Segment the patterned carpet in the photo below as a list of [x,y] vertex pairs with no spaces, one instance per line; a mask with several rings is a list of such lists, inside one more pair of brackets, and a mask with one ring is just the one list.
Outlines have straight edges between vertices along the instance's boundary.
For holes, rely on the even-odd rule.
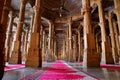
[[4,71],[12,70],[22,68],[26,67],[25,66],[25,64],[15,64],[13,65],[7,65],[4,67]]
[[20,79],[21,80],[100,80],[96,78],[91,76],[90,75],[78,70],[74,69],[66,63],[63,61],[58,60],[57,62],[56,60],[55,64],[54,62],[52,66],[44,67],[42,69],[38,70],[37,71],[26,76]]

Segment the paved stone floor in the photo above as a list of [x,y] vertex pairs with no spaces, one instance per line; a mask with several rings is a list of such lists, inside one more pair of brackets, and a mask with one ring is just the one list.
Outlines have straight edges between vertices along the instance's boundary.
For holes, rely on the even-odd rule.
[[[50,63],[44,62],[43,64],[43,68],[36,69],[30,68],[23,68],[14,70],[6,71],[5,72],[4,76],[2,80],[19,80],[24,77],[28,75],[31,75],[27,77],[32,77],[28,79],[27,78],[23,80],[37,80],[37,76],[38,77],[48,69],[49,69],[49,68],[53,63],[48,62]],[[91,76],[98,78],[100,80],[120,80],[120,69],[118,70],[111,70],[104,68],[89,68],[87,69],[83,68],[81,64],[71,63],[66,63],[71,66],[75,69],[76,69],[81,72],[85,72],[85,73],[90,75]],[[36,72],[36,74],[34,75],[31,74],[34,73]],[[86,79],[84,80],[88,80],[90,79]],[[118,66],[120,66],[119,64]]]

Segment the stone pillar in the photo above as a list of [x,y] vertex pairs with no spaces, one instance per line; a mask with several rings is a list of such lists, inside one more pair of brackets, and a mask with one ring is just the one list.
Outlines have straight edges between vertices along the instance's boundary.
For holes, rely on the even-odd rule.
[[52,43],[51,47],[52,53],[52,60],[55,61],[55,57],[54,50],[54,44],[55,38],[54,40],[55,36],[54,38],[55,33],[54,30],[54,25],[52,25],[52,36],[51,34]]
[[[5,37],[6,37],[6,34],[5,34],[7,29],[7,19],[8,19],[8,12],[9,12],[7,8],[9,8],[9,6],[11,2],[11,0],[8,1],[8,0],[0,0],[0,20],[1,22],[0,22],[0,80],[2,80],[2,78],[4,74],[4,65],[6,65],[4,64],[4,51],[5,50],[4,47],[5,45],[4,44],[5,44]],[[1,17],[3,17],[1,18]],[[2,20],[2,21],[1,20]]]
[[57,45],[55,37],[54,40],[54,60],[57,60],[56,51],[57,49]]
[[81,58],[81,39],[80,28],[78,28],[78,62],[80,62]]
[[63,41],[62,52],[62,59],[65,60],[66,59],[65,48],[65,41]]
[[49,23],[49,36],[48,49],[48,59],[47,57],[48,61],[53,61],[54,59],[53,60],[54,56],[53,53],[54,45],[53,47],[54,43],[53,45],[54,33],[54,25],[51,23]]
[[28,33],[29,35],[28,30],[26,30],[24,34],[23,33],[24,37],[23,44],[24,42],[23,46],[23,50],[22,53],[23,51],[22,56],[22,61],[26,61],[27,51],[28,38]]
[[48,63],[50,61],[52,61],[52,56],[51,47],[52,43],[50,42],[52,42],[51,38],[52,34],[52,25],[53,24],[49,23],[49,29],[48,40],[49,40],[48,43],[48,52],[47,59]]
[[84,32],[83,30],[84,34],[84,51],[83,62],[83,66],[86,67],[99,67],[100,65],[100,55],[101,54],[97,53],[95,43],[95,39],[92,26],[91,21],[91,15],[90,11],[91,13],[90,8],[90,0],[82,0],[83,9],[84,21],[84,28],[83,26],[84,30],[83,28]]
[[73,61],[77,61],[78,56],[77,51],[78,51],[77,48],[77,35],[74,35],[73,38]]
[[119,63],[120,61],[120,44],[119,43],[117,30],[117,26],[116,22],[113,22],[113,28],[115,36],[115,43],[116,45],[117,51],[119,58]]
[[102,5],[102,0],[98,0],[97,4],[98,3],[99,20],[101,22],[99,23],[101,30],[102,44],[101,42],[102,47],[102,51],[101,58],[102,56],[101,63],[105,64],[108,63],[112,64],[110,63],[114,63],[112,55],[112,50],[111,50],[109,41],[108,41],[105,29],[105,19],[103,10]]
[[26,4],[26,0],[20,0],[21,2],[20,10],[19,17],[19,21],[17,25],[16,38],[15,36],[14,48],[12,52],[12,53],[9,63],[12,64],[21,64],[22,63],[21,54],[21,39],[22,35],[21,37],[22,33],[22,29],[24,21],[25,11]]
[[68,26],[69,36],[69,61],[72,62],[73,61],[73,57],[72,46],[72,31],[71,20],[68,22]]
[[43,33],[43,41],[42,54],[42,61],[46,61],[46,35],[44,30]]
[[32,68],[42,67],[42,56],[40,46],[40,32],[41,22],[40,24],[41,16],[41,12],[42,14],[41,7],[42,3],[40,2],[43,0],[36,0],[35,7],[34,6],[35,11],[35,15],[33,27],[33,31],[31,37],[30,44],[30,48],[29,48],[26,62],[26,67],[34,67]]
[[112,17],[112,13],[110,11],[109,14],[107,15],[109,15],[108,19],[109,25],[110,34],[112,47],[112,51],[114,62],[114,63],[118,63],[119,61],[118,54],[115,42],[115,37],[113,25]]
[[28,54],[28,50],[30,46],[30,42],[32,31],[33,33],[33,29],[34,17],[34,13],[33,13],[29,16],[31,17],[31,21],[30,24],[31,22],[30,27],[28,31],[28,38],[27,43],[28,41],[27,46],[27,52]]
[[11,44],[12,36],[12,31],[13,25],[12,27],[13,24],[14,17],[13,14],[12,10],[9,14],[9,21],[7,30],[6,35],[6,44],[5,42],[6,46],[5,49],[6,49],[5,53],[6,61],[8,62],[9,61],[10,53]]
[[69,61],[69,39],[68,41],[69,37],[68,26],[66,29],[66,38],[65,36],[66,40],[66,61]]
[[118,25],[119,37],[119,45],[120,43],[120,0],[114,0],[115,10],[117,18]]

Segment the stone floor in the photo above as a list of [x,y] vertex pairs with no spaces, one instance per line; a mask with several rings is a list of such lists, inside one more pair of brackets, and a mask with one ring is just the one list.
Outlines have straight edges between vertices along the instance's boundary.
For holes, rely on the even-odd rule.
[[[26,76],[30,78],[27,79],[27,78],[23,80],[37,80],[37,76],[38,77],[48,69],[49,69],[49,67],[54,63],[48,62],[50,63],[44,62],[43,64],[43,68],[36,69],[30,68],[23,68],[14,70],[6,71],[2,80],[19,80],[24,77]],[[95,78],[98,78],[100,80],[120,80],[120,69],[118,70],[112,70],[104,68],[87,68],[89,69],[83,68],[81,64],[73,63],[67,63],[66,61],[67,64],[73,67],[73,68],[78,70],[78,74],[79,72],[83,72]],[[36,72],[36,74],[34,75],[31,74],[34,73]],[[90,79],[86,79],[84,80],[88,80]],[[29,76],[26,75],[31,75]],[[119,64],[118,66],[120,66]]]

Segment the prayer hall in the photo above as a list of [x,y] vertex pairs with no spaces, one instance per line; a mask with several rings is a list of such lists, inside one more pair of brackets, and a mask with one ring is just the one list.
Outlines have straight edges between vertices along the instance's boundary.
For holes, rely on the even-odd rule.
[[0,0],[0,80],[120,80],[120,0]]

